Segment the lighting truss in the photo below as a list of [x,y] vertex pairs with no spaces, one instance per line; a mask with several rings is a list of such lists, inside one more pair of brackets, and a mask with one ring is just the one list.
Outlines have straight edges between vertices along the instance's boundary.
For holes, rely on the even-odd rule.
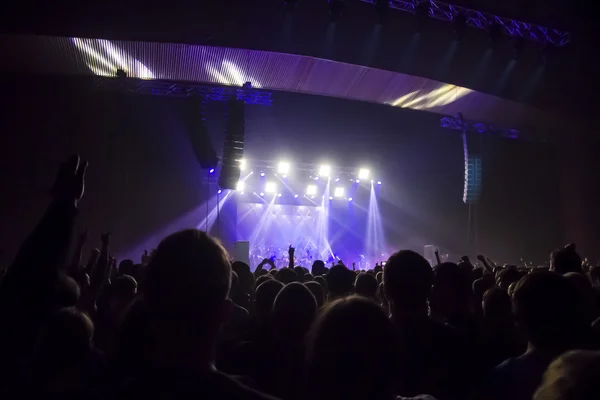
[[479,122],[465,120],[459,115],[457,116],[445,116],[440,119],[440,127],[450,129],[466,132],[473,132],[498,135],[499,136],[514,139],[524,138],[522,134],[519,130],[502,127],[495,125]]
[[95,77],[94,82],[95,86],[100,89],[121,91],[134,94],[166,96],[183,98],[188,97],[199,97],[209,101],[227,101],[233,98],[243,101],[247,104],[272,105],[272,92],[251,88],[243,88],[235,86],[215,86],[185,82],[177,82],[158,80],[150,80],[131,78]]
[[[495,24],[501,27],[504,34],[508,36],[528,39],[553,45],[559,47],[566,45],[570,40],[570,33],[563,31],[513,19],[497,16],[490,13],[475,10],[435,0],[390,0],[390,8],[415,14],[417,8],[420,4],[429,3],[428,8],[428,15],[433,18],[452,22],[461,14],[464,18],[467,26],[480,29],[486,30]],[[374,4],[375,0],[360,0],[364,2]]]

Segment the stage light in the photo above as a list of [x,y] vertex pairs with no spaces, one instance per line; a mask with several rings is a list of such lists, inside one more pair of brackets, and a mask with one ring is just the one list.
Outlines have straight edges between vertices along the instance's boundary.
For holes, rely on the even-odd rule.
[[339,182],[340,180],[339,176],[338,178],[336,178],[335,182]]
[[370,172],[368,169],[362,168],[360,170],[359,168],[358,179],[368,179],[370,174]]
[[325,177],[329,177],[331,172],[331,167],[328,165],[322,165],[319,170],[319,176]]
[[377,184],[380,185],[383,183],[380,181],[378,181]]
[[283,179],[287,179],[288,176],[285,174],[281,177],[283,177]]
[[296,193],[294,196],[294,198],[298,198],[299,197]]
[[280,198],[282,197],[282,194],[280,193],[276,196]]
[[333,200],[333,197],[331,196],[330,195],[329,200]]
[[286,162],[279,162],[277,171],[278,171],[279,174],[285,174],[289,173],[290,167],[290,163]]
[[313,199],[316,197],[314,196],[309,197],[312,199]]
[[240,170],[243,171],[245,171],[246,167],[246,160],[244,159],[240,159],[239,162],[240,166]]
[[261,172],[260,176],[263,177],[265,177],[265,173],[263,172]]
[[344,195],[344,188],[342,187],[336,187],[334,191],[334,196],[337,197],[343,197]]
[[317,192],[317,187],[314,185],[308,185],[306,190],[306,194],[314,196]]
[[275,182],[267,182],[265,185],[265,192],[268,193],[275,193],[276,191],[277,186],[276,186]]
[[356,179],[355,181],[357,184],[360,183],[360,179]]
[[260,194],[261,197],[264,197],[264,193],[262,191]]
[[317,182],[319,179],[318,175],[317,177],[314,178]]
[[215,171],[214,167],[213,169],[212,167],[209,171],[210,174],[214,173]]
[[222,192],[222,190],[220,189],[216,192],[219,194],[223,193]]
[[351,197],[347,199],[349,200],[347,201],[352,202],[353,200],[353,198]]
[[245,185],[244,181],[238,181],[237,186],[236,184],[236,189],[237,191],[241,191],[243,192]]

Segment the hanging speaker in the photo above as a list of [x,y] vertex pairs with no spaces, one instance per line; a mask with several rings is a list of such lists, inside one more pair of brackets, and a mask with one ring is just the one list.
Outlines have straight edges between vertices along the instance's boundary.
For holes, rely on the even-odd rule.
[[240,177],[241,169],[240,161],[243,157],[245,133],[245,105],[243,101],[239,100],[230,100],[227,106],[225,130],[226,128],[224,145],[218,184],[223,189],[235,190]]
[[479,200],[481,194],[482,184],[482,158],[480,148],[472,139],[469,144],[468,141],[467,134],[463,132],[462,136],[464,153],[464,181],[463,200],[465,204],[476,204]]

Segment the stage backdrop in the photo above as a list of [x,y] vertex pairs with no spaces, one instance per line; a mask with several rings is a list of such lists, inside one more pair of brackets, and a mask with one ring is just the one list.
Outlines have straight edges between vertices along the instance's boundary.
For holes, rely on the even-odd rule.
[[[187,136],[189,124],[182,116],[183,99],[129,95],[96,91],[88,81],[11,76],[2,78],[4,112],[0,124],[2,135],[0,139],[0,203],[2,264],[9,262],[20,243],[32,228],[48,203],[48,192],[59,162],[75,151],[90,161],[85,195],[77,223],[78,230],[89,228],[92,239],[98,239],[102,230],[113,232],[113,248],[116,254],[138,258],[142,250],[154,247],[163,236],[178,229],[204,226],[207,199],[214,202],[215,188],[207,189],[203,182],[206,173],[199,166]],[[434,244],[456,252],[464,251],[468,213],[462,199],[464,161],[460,133],[439,128],[439,116],[378,105],[314,96],[275,92],[272,107],[248,106],[246,114],[246,153],[248,158],[272,159],[287,158],[293,162],[321,163],[324,159],[332,165],[355,166],[368,165],[383,183],[378,198],[386,244],[395,249],[406,247],[421,251],[424,244]],[[522,257],[543,257],[554,247],[562,243],[554,147],[547,144],[490,139],[485,144],[483,199],[479,208],[479,234],[481,250],[500,260]],[[221,153],[223,140],[224,103],[210,103],[206,111],[213,145]],[[345,243],[361,242],[366,236],[365,228],[359,224],[351,230],[353,236],[342,239]],[[328,231],[331,238],[337,233],[334,223]]]

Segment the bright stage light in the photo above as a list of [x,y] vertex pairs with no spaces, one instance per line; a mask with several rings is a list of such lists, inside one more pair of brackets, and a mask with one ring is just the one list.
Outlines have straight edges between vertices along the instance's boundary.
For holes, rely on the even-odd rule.
[[380,185],[383,183],[380,181],[378,181],[377,184]]
[[362,168],[359,170],[358,177],[360,179],[368,179],[369,175],[370,175],[370,171],[368,169]]
[[210,174],[214,173],[215,171],[214,167],[213,169],[212,167],[209,171]]
[[279,174],[288,174],[290,169],[290,163],[286,162],[279,162],[277,171],[278,171]]
[[219,194],[223,193],[222,192],[222,190],[220,189],[216,192]]
[[239,162],[240,166],[240,170],[243,171],[245,171],[246,167],[246,160],[244,159],[240,159]]
[[296,193],[294,196],[294,198],[298,198],[299,197]]
[[264,197],[264,193],[262,191],[260,194],[261,197]]
[[357,179],[355,181],[357,184],[361,182],[359,181],[361,180]]
[[328,165],[322,165],[319,170],[319,176],[325,177],[329,177],[331,172],[331,167]]
[[265,185],[265,192],[268,193],[275,193],[277,188],[275,182],[267,182]]
[[348,197],[348,201],[351,202],[353,201],[353,198],[350,197],[349,199]]
[[308,185],[306,191],[306,195],[310,195],[312,196],[316,195],[317,191],[317,189],[316,185]]
[[243,192],[244,188],[245,188],[245,184],[244,181],[238,181],[237,185],[236,186],[236,190],[242,192]]
[[280,198],[282,197],[282,194],[280,193],[276,196]]
[[342,187],[336,187],[334,192],[334,196],[337,198],[338,197],[343,197],[344,195],[344,188]]
[[339,182],[340,180],[339,176],[338,178],[336,178],[335,182]]
[[330,195],[329,200],[333,200],[333,197],[331,196]]
[[263,177],[265,176],[265,173],[263,172],[261,172],[260,176]]

